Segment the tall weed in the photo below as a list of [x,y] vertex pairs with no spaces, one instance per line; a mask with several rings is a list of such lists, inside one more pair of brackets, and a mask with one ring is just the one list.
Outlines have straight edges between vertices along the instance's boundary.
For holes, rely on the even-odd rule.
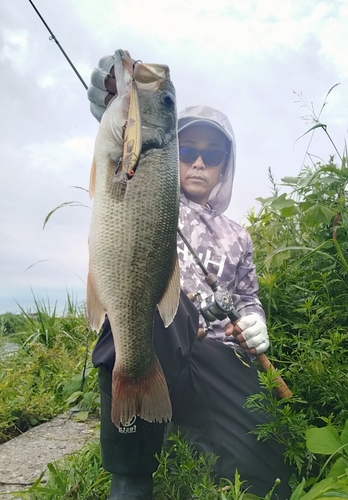
[[[17,350],[8,355],[3,355],[1,362],[0,381],[0,443],[38,424],[53,417],[68,407],[66,400],[71,393],[66,388],[75,375],[82,374],[85,363],[86,347],[94,342],[93,335],[86,328],[86,322],[83,310],[76,308],[70,299],[66,310],[61,316],[57,315],[55,307],[51,308],[35,299],[36,309],[30,313],[22,311],[20,323],[22,331],[12,338],[16,341]],[[79,389],[83,388],[81,382]]]
[[[257,216],[254,212],[249,215],[250,231],[255,245],[255,260],[259,271],[260,297],[266,309],[271,342],[270,358],[290,385],[295,397],[284,405],[270,406],[277,415],[277,422],[285,425],[284,429],[292,438],[288,440],[288,455],[299,465],[309,463],[307,451],[299,449],[296,428],[300,418],[300,436],[304,435],[305,426],[320,425],[320,417],[331,418],[333,424],[342,429],[348,417],[348,311],[348,212],[346,202],[348,179],[348,170],[344,157],[339,167],[332,159],[325,165],[318,164],[311,168],[304,168],[299,176],[283,178],[281,187],[286,189],[288,193],[281,193],[279,189],[266,199],[260,199],[261,209]],[[263,437],[274,434],[273,429],[262,428],[259,433]],[[248,402],[257,406],[262,403],[257,397]]]

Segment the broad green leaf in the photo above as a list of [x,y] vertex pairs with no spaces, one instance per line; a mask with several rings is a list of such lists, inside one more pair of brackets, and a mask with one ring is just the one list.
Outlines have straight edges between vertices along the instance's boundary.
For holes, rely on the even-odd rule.
[[299,182],[300,178],[301,177],[283,177],[280,181],[286,184],[295,185]]
[[331,210],[323,205],[321,205],[317,204],[308,209],[305,213],[305,214],[313,219],[317,222],[322,223],[329,224],[335,214],[334,211]]
[[77,391],[73,393],[66,399],[66,403],[69,404],[71,404],[75,402],[81,395],[82,397],[83,392],[79,391]]
[[256,198],[256,201],[259,201],[261,204],[266,205],[270,203],[276,199],[277,199],[277,196],[270,196],[272,197],[264,198],[260,197]]
[[293,217],[296,214],[297,210],[296,206],[290,206],[288,207],[284,207],[284,208],[280,210],[281,216],[285,218],[289,217]]
[[308,493],[301,497],[301,500],[319,500],[325,492],[327,492],[331,487],[334,480],[333,478],[326,478],[313,486]]
[[320,178],[320,182],[323,184],[330,184],[334,182],[336,182],[339,180],[335,177],[330,176],[326,177]]
[[323,245],[322,248],[328,249],[333,247],[334,245],[334,243],[332,239],[328,239],[330,240],[326,240]]
[[[343,445],[348,444],[348,420],[346,420],[345,425],[340,437],[341,443]],[[348,451],[347,448],[346,451]]]
[[88,392],[87,392],[83,395],[83,399],[85,403],[89,406],[91,405],[97,393],[90,391]]
[[338,459],[333,465],[329,471],[327,475],[327,477],[336,477],[340,476],[346,473],[346,470],[348,466],[348,460],[343,457],[339,457]]
[[303,493],[306,482],[304,477],[301,482],[296,488],[293,492],[289,500],[299,500],[303,497]]
[[306,443],[308,450],[314,453],[326,455],[330,455],[334,453],[341,447],[341,443],[337,431],[334,427],[330,425],[322,428],[311,428],[306,430]]
[[284,261],[291,257],[291,252],[289,251],[283,251],[283,252],[275,254],[272,260],[273,266],[276,267],[281,267]]
[[295,201],[291,199],[287,199],[286,196],[287,196],[286,193],[284,193],[278,197],[273,201],[271,203],[272,208],[276,210],[280,210],[286,207],[291,207],[295,205]]
[[304,212],[305,212],[309,209],[314,206],[316,206],[316,204],[315,202],[311,202],[307,200],[307,201],[298,203],[298,207]]
[[313,486],[308,493],[301,497],[300,496],[301,500],[319,500],[325,498],[331,498],[322,496],[327,493],[331,490],[333,485],[336,481],[336,479],[332,478],[326,478]]
[[86,421],[88,419],[89,413],[88,411],[81,411],[74,416],[74,420],[79,421]]

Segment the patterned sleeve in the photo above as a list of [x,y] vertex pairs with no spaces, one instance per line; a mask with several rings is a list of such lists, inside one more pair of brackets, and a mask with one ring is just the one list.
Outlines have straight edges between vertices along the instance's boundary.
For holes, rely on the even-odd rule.
[[234,282],[234,286],[229,287],[229,292],[232,294],[235,306],[242,316],[245,316],[252,313],[258,313],[265,321],[265,314],[258,296],[259,287],[256,272],[256,268],[253,262],[253,247],[251,238],[248,232],[245,229],[245,233],[241,236],[241,241],[243,248],[243,252],[240,260],[237,266],[235,278]]

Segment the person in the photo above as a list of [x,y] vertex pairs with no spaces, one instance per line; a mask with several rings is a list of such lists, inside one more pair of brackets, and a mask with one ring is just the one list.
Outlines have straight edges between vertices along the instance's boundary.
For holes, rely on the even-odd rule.
[[[186,439],[199,451],[215,453],[218,457],[214,471],[217,478],[224,477],[233,481],[236,468],[249,492],[262,496],[268,492],[277,478],[282,480],[276,491],[282,500],[291,496],[288,481],[293,471],[283,460],[283,448],[274,441],[261,442],[250,432],[266,421],[268,417],[249,411],[244,405],[247,397],[260,391],[257,369],[252,360],[255,355],[266,351],[269,346],[265,315],[258,297],[258,286],[251,239],[246,229],[224,215],[231,198],[235,166],[235,138],[228,118],[222,113],[207,106],[193,106],[186,109],[178,115],[178,128],[181,190],[180,201],[179,227],[207,269],[218,277],[220,285],[230,293],[241,318],[235,327],[228,319],[213,322],[208,330],[196,304],[189,299],[188,294],[197,293],[210,295],[211,291],[184,242],[178,236],[178,253],[181,277],[181,293],[178,311],[172,324],[165,328],[157,312],[154,321],[154,338],[155,350],[164,371],[172,403],[173,419]],[[101,454],[104,468],[112,473],[112,479],[109,500],[152,499],[152,475],[158,465],[155,455],[160,453],[165,431],[165,423],[150,423],[136,417],[126,424],[116,428],[111,420],[111,373],[114,365],[115,353],[110,325],[107,317],[92,357],[94,366],[99,367],[99,381],[101,396]],[[100,120],[107,104],[117,92],[117,83],[113,77],[113,55],[101,59],[98,67],[93,72],[88,94],[93,115]]]

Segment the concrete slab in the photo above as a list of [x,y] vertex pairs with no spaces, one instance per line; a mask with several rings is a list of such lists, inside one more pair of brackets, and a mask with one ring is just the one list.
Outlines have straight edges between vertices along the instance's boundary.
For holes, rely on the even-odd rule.
[[86,422],[75,422],[70,414],[63,414],[46,423],[40,425],[7,442],[0,445],[0,500],[9,500],[17,497],[6,493],[20,490],[29,487],[46,467],[47,463],[55,461],[78,450],[91,439],[98,439],[98,435],[94,431],[97,421],[93,419]]

